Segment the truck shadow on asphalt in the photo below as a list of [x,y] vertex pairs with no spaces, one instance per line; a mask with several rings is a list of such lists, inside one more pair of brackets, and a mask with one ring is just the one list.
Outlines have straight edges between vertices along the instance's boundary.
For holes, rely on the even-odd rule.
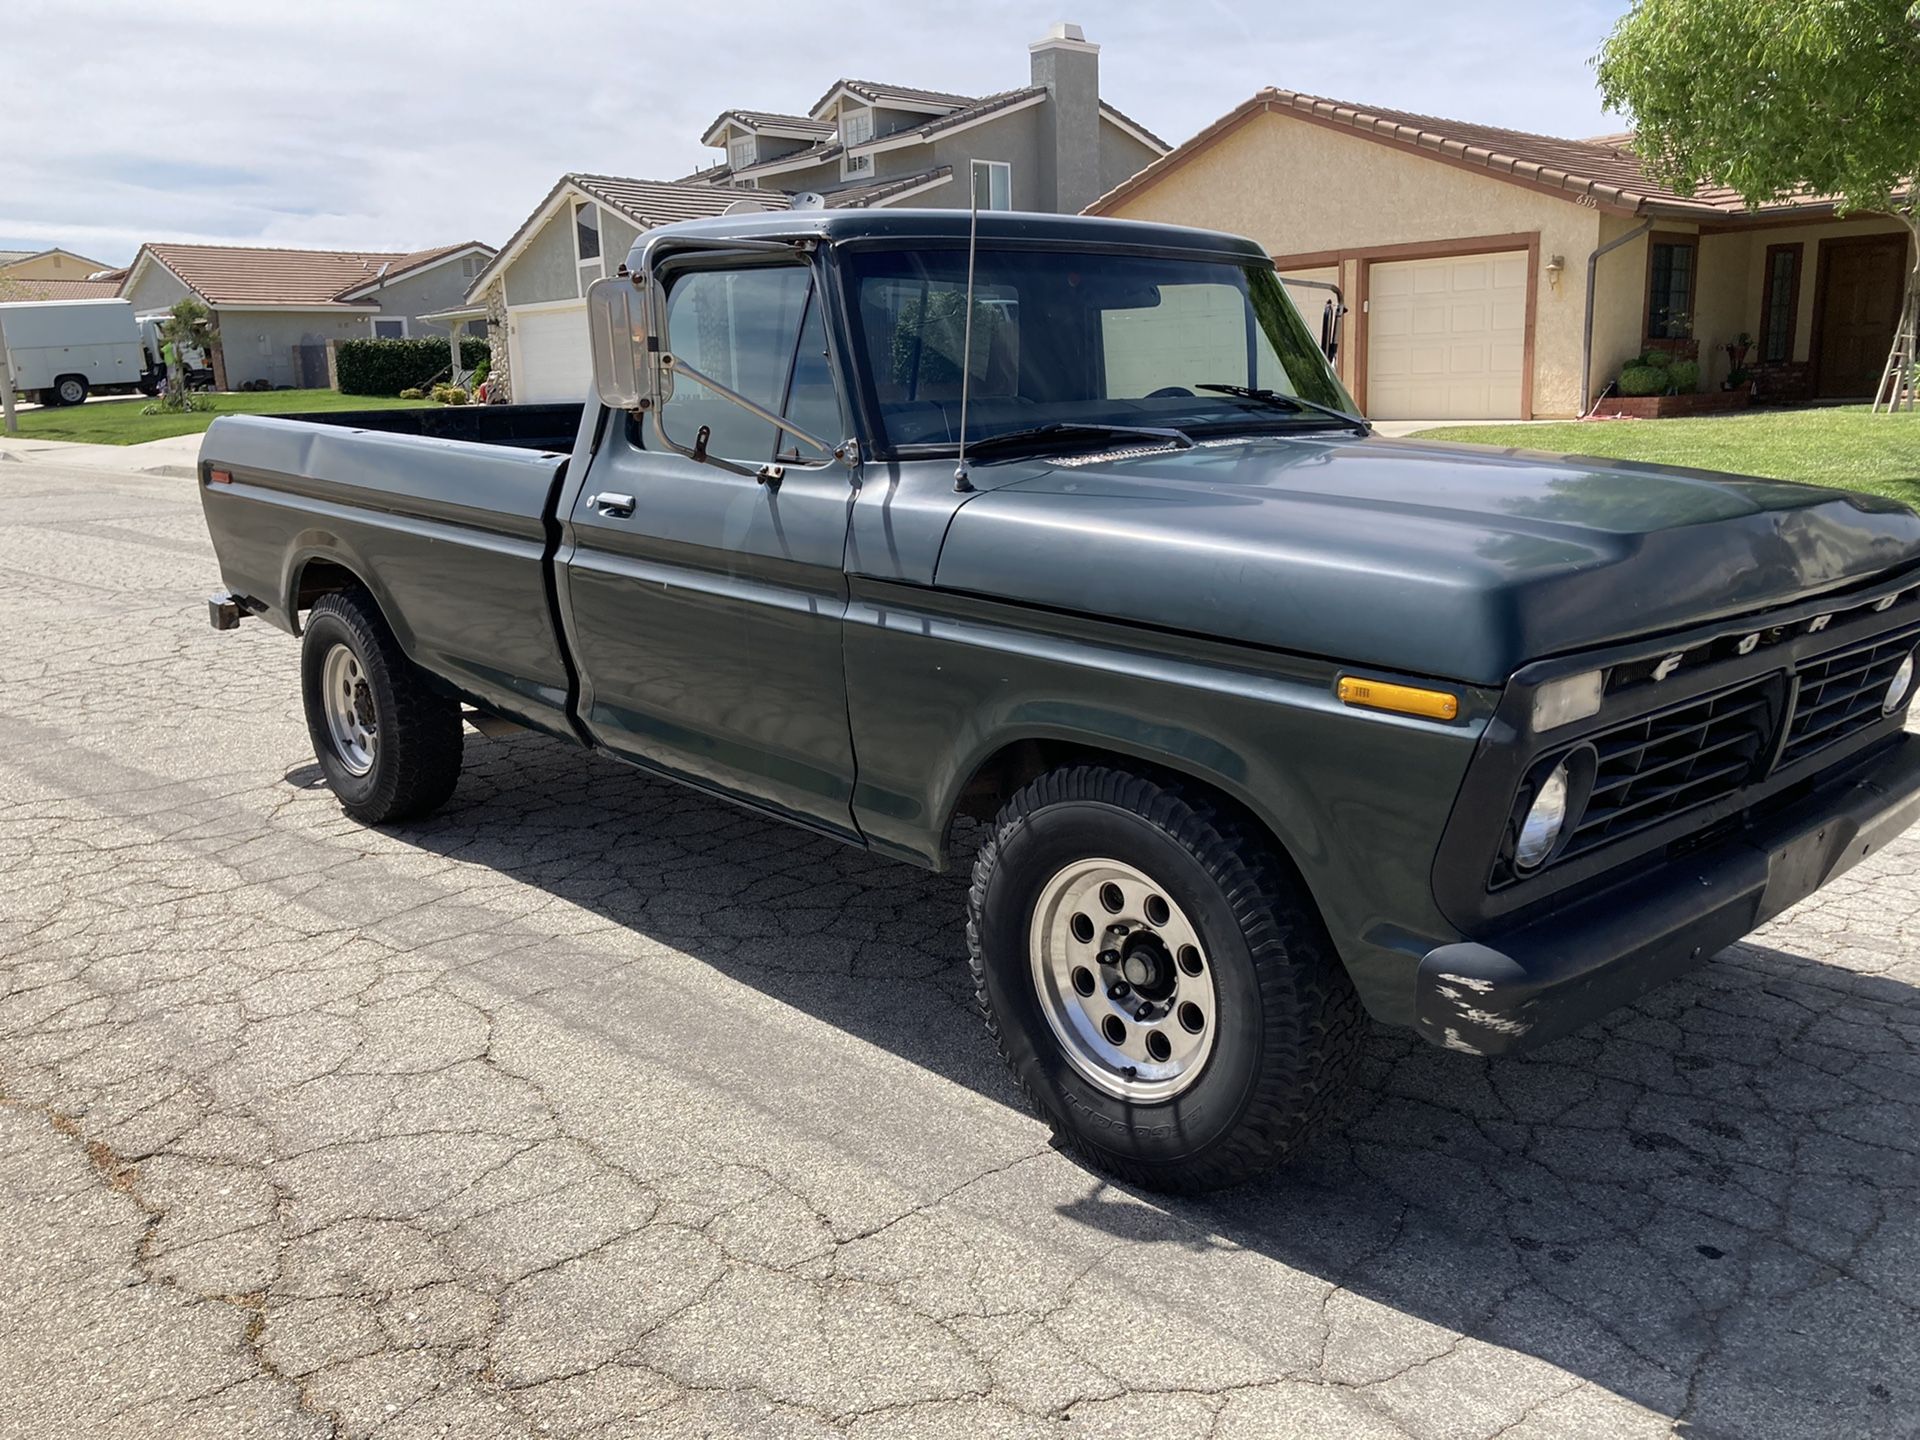
[[[1421,1370],[1442,1387],[1503,1384],[1476,1345],[1523,1352],[1712,1435],[1909,1435],[1920,1411],[1920,1223],[1920,992],[1871,971],[1874,940],[1825,919],[1793,922],[1861,969],[1746,943],[1601,1023],[1526,1056],[1490,1061],[1452,1054],[1384,1028],[1370,1036],[1350,1120],[1273,1178],[1203,1200],[1146,1196],[1093,1178],[1058,1214],[1169,1260],[1252,1251],[1327,1283],[1320,1368],[1327,1378],[1366,1384]],[[972,1011],[961,930],[966,868],[943,876],[880,861],[543,738],[469,739],[468,766],[454,801],[438,818],[392,831],[397,840],[532,884],[997,1102],[1025,1109]],[[1274,1324],[1302,1324],[1256,1285],[1209,1315],[1258,1346]]]

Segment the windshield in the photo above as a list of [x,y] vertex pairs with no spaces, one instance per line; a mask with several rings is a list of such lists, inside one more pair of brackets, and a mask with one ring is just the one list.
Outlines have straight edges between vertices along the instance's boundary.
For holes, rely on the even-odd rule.
[[[1323,414],[1281,409],[1256,397],[1201,388],[1226,386],[1291,395],[1348,412],[1354,408],[1270,266],[1263,263],[981,246],[976,258],[967,440],[1052,424],[1172,427],[1192,433],[1279,427],[1322,428],[1340,423]],[[965,249],[850,249],[841,257],[867,383],[890,450],[955,446],[959,436],[967,257]]]

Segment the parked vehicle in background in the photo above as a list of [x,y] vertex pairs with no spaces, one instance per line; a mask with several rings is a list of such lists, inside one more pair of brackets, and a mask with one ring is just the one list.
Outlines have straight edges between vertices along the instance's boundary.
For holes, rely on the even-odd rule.
[[1162,225],[1015,214],[956,212],[829,210],[725,217],[654,229],[587,296],[597,400],[566,406],[214,421],[200,453],[202,503],[228,591],[212,601],[218,629],[251,614],[301,636],[306,715],[320,768],[349,815],[372,825],[420,817],[453,796],[463,757],[463,702],[877,853],[938,869],[971,852],[966,942],[977,994],[1008,1063],[1066,1142],[1127,1180],[1181,1190],[1232,1184],[1279,1162],[1336,1111],[1371,1016],[1468,1055],[1516,1051],[1560,1036],[1714,954],[1878,848],[1920,815],[1920,737],[1904,734],[1920,637],[1920,516],[1877,497],[1709,473],[1378,439],[1358,417],[1264,251],[1249,240]]
[[[150,380],[140,386],[145,393],[156,394],[165,387],[167,371],[164,343],[160,337],[160,329],[168,320],[169,312],[141,314],[138,318],[140,340]],[[181,357],[187,386],[191,390],[212,390],[215,383],[214,373],[207,355],[195,346],[183,346]]]
[[6,302],[3,317],[7,353],[16,394],[48,406],[79,405],[97,391],[157,388],[153,364],[142,348],[140,331],[130,302],[118,299]]

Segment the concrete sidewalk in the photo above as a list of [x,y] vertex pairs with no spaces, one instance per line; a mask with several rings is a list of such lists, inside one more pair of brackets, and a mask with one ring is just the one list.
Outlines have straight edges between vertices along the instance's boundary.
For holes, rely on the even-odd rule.
[[197,457],[203,434],[198,433],[125,446],[56,441],[36,438],[0,436],[0,479],[5,475],[8,462],[25,462],[56,467],[189,479],[197,475]]

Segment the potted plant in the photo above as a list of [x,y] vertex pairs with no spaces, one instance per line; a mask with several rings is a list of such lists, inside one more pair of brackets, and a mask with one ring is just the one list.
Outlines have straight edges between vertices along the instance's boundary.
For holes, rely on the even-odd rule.
[[1738,390],[1751,383],[1751,373],[1745,366],[1754,344],[1753,337],[1744,331],[1723,346],[1729,362],[1729,372],[1721,388],[1728,391]]

